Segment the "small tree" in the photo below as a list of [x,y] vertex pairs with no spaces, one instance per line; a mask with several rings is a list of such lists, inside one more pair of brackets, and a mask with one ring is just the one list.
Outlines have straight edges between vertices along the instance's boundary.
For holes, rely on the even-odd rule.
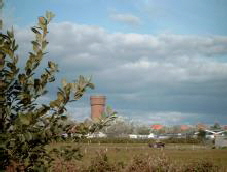
[[205,140],[206,136],[206,131],[201,129],[199,129],[198,133],[199,131],[198,136],[198,138],[202,140],[203,142]]
[[[94,85],[91,81],[91,79],[80,76],[75,82],[69,83],[64,80],[62,82],[62,87],[58,88],[56,99],[46,104],[37,104],[37,99],[47,93],[46,86],[49,83],[55,80],[54,74],[58,71],[58,66],[56,63],[49,61],[47,67],[39,77],[35,77],[35,73],[46,53],[45,50],[48,44],[46,37],[48,33],[48,24],[54,16],[54,14],[48,11],[44,17],[39,17],[37,26],[32,27],[31,30],[35,35],[35,39],[31,41],[32,45],[33,51],[29,52],[29,56],[24,69],[22,72],[17,66],[19,56],[15,53],[18,48],[14,35],[13,29],[4,34],[5,33],[0,34],[0,108],[0,124],[1,140],[5,143],[1,148],[5,153],[7,158],[4,165],[8,165],[12,162],[16,164],[18,168],[21,167],[20,171],[46,171],[52,160],[45,147],[51,141],[60,137],[62,133],[64,133],[70,130],[70,125],[64,125],[65,117],[61,115],[67,111],[65,107],[67,103],[78,100],[83,96],[87,89],[94,89]],[[87,126],[82,129],[79,127],[78,132],[85,134],[96,129],[94,126]],[[108,120],[113,119],[110,116]],[[1,168],[4,164],[0,164]]]
[[209,128],[211,129],[214,130],[221,130],[221,128],[220,124],[216,122],[217,123],[213,123],[215,124]]
[[126,121],[120,118],[118,118],[118,120],[113,121],[109,127],[105,128],[106,129],[102,131],[107,134],[110,137],[117,137],[126,135],[131,134],[132,134],[134,130],[134,126],[132,122]]
[[143,125],[138,125],[135,129],[137,134],[144,135],[148,135],[150,133],[151,129],[150,130],[149,126]]

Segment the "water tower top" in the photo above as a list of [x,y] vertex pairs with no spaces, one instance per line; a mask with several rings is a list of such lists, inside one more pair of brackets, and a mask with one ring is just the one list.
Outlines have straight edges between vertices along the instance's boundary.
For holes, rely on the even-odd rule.
[[90,97],[90,101],[91,105],[95,105],[100,104],[101,106],[101,104],[105,105],[106,96],[102,95],[94,95]]

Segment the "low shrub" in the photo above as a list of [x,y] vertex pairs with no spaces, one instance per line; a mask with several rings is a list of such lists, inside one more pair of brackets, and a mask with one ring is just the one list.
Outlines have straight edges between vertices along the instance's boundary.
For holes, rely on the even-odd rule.
[[124,172],[179,172],[181,171],[181,167],[177,166],[176,164],[172,162],[163,154],[158,157],[154,157],[149,155],[139,155],[134,157],[133,159],[123,171]]
[[227,146],[225,146],[223,147],[219,148],[222,149],[227,150]]
[[83,140],[83,142],[98,143],[147,143],[153,140],[154,142],[154,139],[138,139],[122,138],[90,138],[92,139],[87,139]]
[[87,167],[83,164],[68,162],[61,162],[57,161],[55,164],[55,167],[53,171],[62,171],[63,169],[70,172],[226,172],[227,170],[216,165],[212,162],[210,161],[202,160],[185,164],[179,163],[172,160],[167,157],[164,153],[159,155],[159,156],[150,155],[146,154],[147,155],[141,154],[136,156],[132,158],[132,160],[127,164],[122,163],[124,162],[116,162],[114,163],[109,161],[109,159],[105,152],[101,151],[96,153],[98,154],[91,160],[91,163],[87,164]]
[[178,138],[170,137],[172,138],[164,139],[164,142],[169,143],[201,143],[201,139],[189,137],[183,138]]
[[122,169],[124,165],[123,163],[110,163],[108,158],[106,154],[104,152],[100,151],[101,152],[97,152],[97,156],[93,159],[92,160],[90,165],[86,168],[86,167],[81,170],[81,172],[120,172]]
[[220,167],[219,167],[213,163],[209,161],[206,161],[202,160],[198,162],[194,162],[190,164],[185,165],[184,168],[184,172],[218,172],[222,171]]
[[[123,138],[91,138],[87,139],[89,138],[85,139],[84,138],[83,142],[98,143],[144,143],[155,142],[156,139],[139,139]],[[190,138],[174,138],[162,139],[163,142],[168,143],[196,143],[194,144],[198,143],[201,143],[201,140],[199,139],[188,137]]]
[[141,155],[134,157],[132,161],[129,163],[127,167],[122,170],[122,172],[226,172],[227,170],[216,165],[212,162],[211,161],[203,160],[182,165],[169,159],[165,154],[162,154],[158,156],[145,155]]

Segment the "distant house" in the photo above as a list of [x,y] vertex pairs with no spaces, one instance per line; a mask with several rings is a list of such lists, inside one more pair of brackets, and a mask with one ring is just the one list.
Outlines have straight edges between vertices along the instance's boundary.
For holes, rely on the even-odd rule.
[[200,123],[196,125],[196,128],[199,130],[204,130],[208,128],[209,127],[204,124]]
[[159,130],[163,128],[165,126],[157,124],[156,125],[152,125],[151,128],[151,129],[155,130]]
[[160,135],[159,134],[158,139],[167,139],[171,137],[172,136],[166,135]]
[[224,128],[223,129],[227,131],[227,125],[226,125],[222,127]]
[[185,131],[186,130],[190,128],[186,125],[181,125],[180,127],[181,131]]
[[148,138],[156,138],[157,137],[154,133],[150,133],[148,136]]
[[129,138],[136,139],[137,139],[137,135],[133,134],[129,134]]
[[85,137],[90,138],[106,138],[107,136],[107,135],[101,132],[97,132],[99,133],[95,133],[89,134]]
[[205,130],[206,132],[206,138],[215,139],[215,137],[220,136],[224,136],[224,133],[227,131],[219,130]]
[[[207,132],[206,133],[205,138],[210,139],[214,139],[218,136],[222,136],[226,135],[224,133],[227,131],[221,130],[209,130],[207,129],[203,131]],[[195,132],[194,137],[196,138],[198,136],[199,132]]]
[[150,135],[141,135],[131,134],[130,133],[129,138],[136,139],[148,139],[157,138],[157,136],[153,133],[148,134]]

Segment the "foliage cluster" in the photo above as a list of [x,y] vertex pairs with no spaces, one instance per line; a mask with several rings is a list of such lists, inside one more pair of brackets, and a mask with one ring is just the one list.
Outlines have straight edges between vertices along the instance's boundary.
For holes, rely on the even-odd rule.
[[63,156],[63,152],[68,157],[73,157],[74,155],[80,159],[79,148],[69,152],[67,147],[63,150],[53,150],[52,152],[48,152],[45,148],[51,141],[61,138],[62,134],[69,133],[73,129],[75,134],[76,133],[83,136],[89,132],[93,132],[103,127],[115,117],[113,112],[99,123],[84,124],[84,123],[74,126],[68,124],[64,115],[66,111],[66,105],[71,102],[79,100],[88,89],[94,89],[94,85],[91,81],[91,78],[80,77],[72,83],[68,83],[64,78],[62,81],[62,87],[59,87],[57,92],[56,99],[46,104],[39,104],[37,100],[47,93],[46,87],[48,83],[55,81],[55,73],[58,72],[58,65],[50,60],[42,74],[38,77],[37,70],[43,59],[48,42],[46,38],[48,33],[48,25],[54,16],[52,12],[47,12],[46,15],[38,18],[38,25],[31,27],[31,31],[34,33],[35,37],[31,42],[33,50],[30,52],[23,71],[21,71],[17,65],[19,57],[16,53],[18,46],[15,39],[13,29],[4,34],[5,33],[0,33],[0,92],[0,110],[1,114],[0,119],[0,140],[5,143],[1,147],[1,155],[4,151],[5,164],[0,164],[1,167],[6,166],[10,167],[10,165],[14,164],[14,170],[20,168],[20,171],[46,171],[50,166],[53,159],[50,155],[52,153]]

